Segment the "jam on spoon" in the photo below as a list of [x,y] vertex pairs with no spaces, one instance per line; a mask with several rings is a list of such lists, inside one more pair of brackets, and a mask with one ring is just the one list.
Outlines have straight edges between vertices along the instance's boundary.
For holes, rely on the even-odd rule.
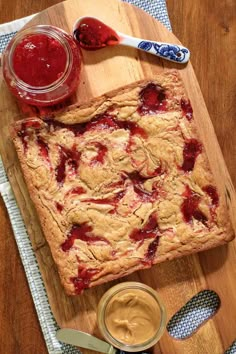
[[115,45],[119,43],[119,37],[117,33],[111,28],[102,22],[94,18],[90,17],[84,17],[78,24],[74,31],[74,36],[77,41],[82,48],[89,50],[95,50],[103,48],[103,47]]
[[159,42],[147,40],[136,38],[114,30],[101,21],[96,18],[92,17],[80,17],[76,22],[74,26],[73,31],[74,37],[82,48],[91,51],[101,49],[108,46],[123,45],[132,47],[171,61],[181,63],[185,63],[189,60],[190,54],[188,49],[180,45]]

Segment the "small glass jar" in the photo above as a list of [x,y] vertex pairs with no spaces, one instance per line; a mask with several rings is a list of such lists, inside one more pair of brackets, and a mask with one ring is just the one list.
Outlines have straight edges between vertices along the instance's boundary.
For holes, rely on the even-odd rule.
[[[6,82],[10,90],[14,96],[28,104],[39,106],[46,106],[55,104],[62,101],[72,94],[77,88],[79,81],[81,62],[80,50],[73,37],[64,31],[56,27],[47,25],[37,25],[21,31],[15,35],[8,45],[3,54],[3,74]],[[43,86],[25,82],[17,76],[17,74],[14,69],[13,60],[14,52],[19,45],[25,40],[31,36],[37,37],[37,35],[41,35],[47,36],[47,39],[59,43],[61,50],[63,47],[66,56],[64,69],[55,81]],[[30,70],[30,66],[25,61],[25,70]],[[55,64],[52,70],[56,70],[57,57],[55,60]]]
[[[136,282],[124,282],[113,287],[108,290],[102,297],[99,303],[97,312],[98,326],[103,337],[110,343],[115,347],[121,350],[128,352],[138,352],[143,351],[151,347],[156,344],[161,337],[166,327],[166,312],[165,307],[160,298],[154,290],[150,287],[142,283]],[[108,325],[107,318],[109,310],[109,304],[111,304],[114,299],[118,299],[114,308],[116,309],[116,317],[120,312],[118,308],[117,310],[117,306],[121,300],[122,295],[129,292],[132,296],[132,291],[136,291],[135,295],[141,294],[146,296],[147,300],[151,300],[153,305],[154,303],[157,309],[158,307],[159,315],[159,319],[153,335],[142,343],[130,344],[119,339],[113,334],[111,332]],[[118,324],[126,323],[124,322],[130,323],[127,317],[126,321],[123,317]],[[135,315],[136,321],[139,316],[137,312]],[[144,332],[148,329],[142,327]],[[120,319],[115,318],[115,322]],[[128,301],[127,307],[128,309],[129,303]],[[155,317],[155,310],[153,314]]]

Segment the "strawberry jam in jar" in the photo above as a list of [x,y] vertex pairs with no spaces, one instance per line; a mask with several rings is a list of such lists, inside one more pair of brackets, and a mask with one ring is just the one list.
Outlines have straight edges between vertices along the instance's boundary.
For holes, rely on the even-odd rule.
[[39,106],[46,106],[55,104],[62,101],[73,93],[77,88],[79,81],[81,62],[80,50],[73,37],[57,27],[46,25],[38,25],[26,29],[15,35],[8,45],[3,55],[3,74],[6,82],[10,90],[14,96],[28,104]]

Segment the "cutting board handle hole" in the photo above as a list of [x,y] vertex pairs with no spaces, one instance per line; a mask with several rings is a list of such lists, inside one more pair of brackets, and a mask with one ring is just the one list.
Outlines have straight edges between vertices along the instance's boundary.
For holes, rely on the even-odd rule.
[[208,321],[211,317],[215,315],[220,306],[220,299],[216,292],[209,290],[204,290],[193,296],[178,312],[176,312],[170,320],[167,325],[167,330],[170,336],[176,339],[186,339],[194,334],[199,328],[201,326]]

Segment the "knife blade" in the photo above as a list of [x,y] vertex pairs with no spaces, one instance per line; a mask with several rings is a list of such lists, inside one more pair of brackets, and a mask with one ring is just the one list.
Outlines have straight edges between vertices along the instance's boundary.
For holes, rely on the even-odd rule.
[[59,329],[56,334],[57,339],[62,342],[83,348],[92,350],[103,353],[110,354],[114,354],[116,353],[116,349],[111,345],[87,333],[72,329],[65,328],[63,329]]

